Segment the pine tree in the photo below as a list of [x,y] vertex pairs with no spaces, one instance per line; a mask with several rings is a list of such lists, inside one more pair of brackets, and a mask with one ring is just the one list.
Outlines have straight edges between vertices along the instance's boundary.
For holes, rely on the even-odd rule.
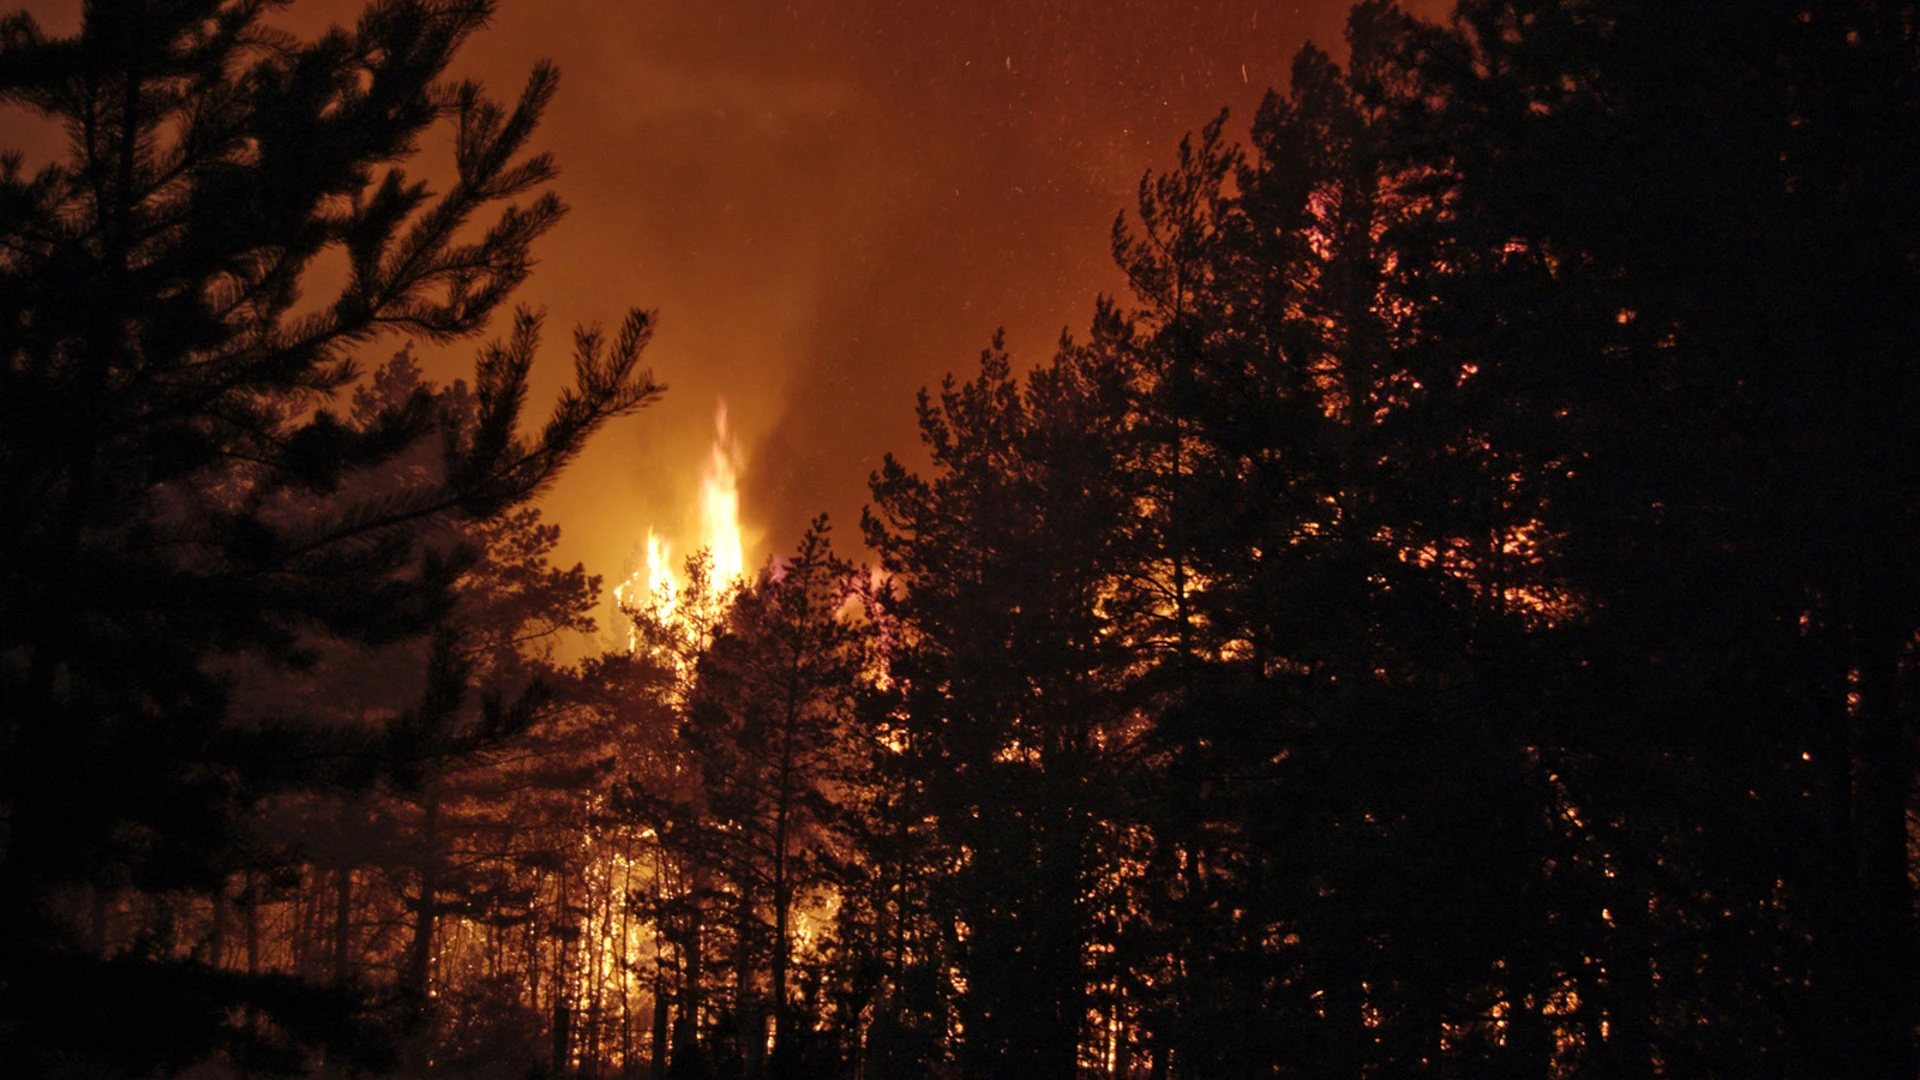
[[[745,970],[765,973],[765,992],[773,1028],[772,1076],[803,1076],[804,1052],[793,997],[799,913],[824,901],[823,856],[854,712],[865,674],[864,622],[847,609],[856,598],[853,568],[832,554],[825,517],[815,519],[790,557],[765,568],[736,595],[699,663],[683,732],[701,769],[704,808],[725,836],[725,871],[748,915],[737,947],[752,956]],[[759,1021],[757,984],[736,1003],[749,1062],[766,1043]]]
[[[1344,1076],[1427,1053],[1499,1002],[1511,1038],[1451,1038],[1449,1066],[1545,1069],[1556,1024],[1564,1034],[1582,1022],[1541,1018],[1566,975],[1542,955],[1567,952],[1568,921],[1544,899],[1583,869],[1553,822],[1557,795],[1528,755],[1536,713],[1502,697],[1517,688],[1513,642],[1565,604],[1524,536],[1532,507],[1505,490],[1513,467],[1458,406],[1474,372],[1460,354],[1430,347],[1417,280],[1440,205],[1425,197],[1421,167],[1403,162],[1395,117],[1374,98],[1391,71],[1398,16],[1370,3],[1353,14],[1351,73],[1310,45],[1297,56],[1289,89],[1262,104],[1245,151],[1224,144],[1219,120],[1183,144],[1173,169],[1142,181],[1138,220],[1116,228],[1116,256],[1139,296],[1134,458],[1120,462],[1145,494],[1132,557],[1159,597],[1144,613],[1157,629],[1152,782],[1139,793],[1153,835],[1144,916],[1129,944],[1148,1048],[1194,1075],[1309,1068]],[[1551,889],[1530,868],[1552,861],[1561,867]]]
[[[791,556],[768,564],[750,580],[737,583],[713,606],[699,584],[704,556],[689,561],[695,587],[678,597],[671,618],[636,611],[639,637],[658,649],[671,640],[699,643],[676,705],[680,714],[677,767],[651,777],[636,777],[626,802],[629,813],[652,828],[682,878],[681,887],[653,901],[653,913],[677,940],[683,1036],[675,1035],[674,1069],[731,1057],[750,1075],[812,1075],[806,1017],[796,995],[805,921],[824,920],[830,860],[857,705],[869,676],[871,626],[856,612],[859,582],[851,566],[833,554],[824,517],[814,521]],[[690,1016],[703,1004],[723,1010],[729,1022],[715,1027],[696,1050]]]
[[[637,364],[651,322],[636,311],[611,343],[591,332],[577,337],[575,381],[537,437],[516,432],[540,320],[526,311],[478,359],[471,429],[445,423],[428,394],[411,395],[362,427],[342,421],[326,401],[358,378],[354,352],[387,335],[443,344],[476,335],[531,269],[531,244],[561,216],[550,158],[524,149],[557,80],[542,64],[511,108],[442,75],[456,48],[487,19],[488,4],[391,0],[309,43],[269,28],[267,3],[241,0],[150,0],[89,6],[74,38],[49,38],[23,13],[0,24],[0,96],[65,128],[67,157],[29,176],[17,154],[0,161],[0,507],[0,761],[0,800],[7,822],[0,886],[6,1054],[30,1071],[70,1055],[135,1072],[196,1057],[228,1038],[227,1015],[240,1006],[272,1013],[283,1065],[298,1059],[297,1043],[345,1037],[298,1008],[299,988],[217,977],[188,959],[90,955],[62,913],[73,889],[211,890],[235,864],[245,811],[274,790],[341,783],[384,754],[284,713],[235,720],[229,662],[303,663],[314,637],[384,644],[420,634],[445,611],[466,557],[428,543],[428,522],[495,516],[540,491],[602,422],[649,402],[659,390]],[[456,176],[440,195],[400,167],[425,132],[452,129]],[[394,464],[438,431],[442,466],[426,481]],[[335,291],[316,296],[318,259],[342,254],[348,274]]]
[[1124,350],[1066,344],[1053,363],[1020,380],[997,340],[972,381],[946,380],[937,400],[923,392],[919,407],[922,438],[932,456],[932,475],[921,479],[890,457],[871,482],[875,504],[865,521],[867,539],[906,594],[898,606],[901,636],[891,673],[899,683],[898,736],[941,845],[927,861],[945,870],[930,887],[964,992],[956,1002],[961,1029],[956,1055],[965,1076],[1072,1077],[1077,1067],[1103,913],[1091,908],[1127,820],[1119,800],[1139,732],[1127,675],[1139,655],[1108,602],[1128,568],[1125,524],[1135,505],[1113,460],[1125,453],[1130,373]]
[[1453,26],[1412,35],[1397,64],[1414,85],[1395,102],[1449,212],[1425,286],[1435,342],[1480,366],[1473,408],[1533,503],[1586,612],[1557,636],[1538,687],[1547,765],[1578,795],[1584,827],[1615,869],[1611,911],[1633,913],[1607,936],[1613,1062],[1620,1075],[1699,1073],[1911,1077],[1917,1069],[1912,819],[1915,796],[1913,645],[1920,620],[1913,446],[1920,294],[1914,73],[1920,54],[1912,3],[1706,4],[1468,1]]

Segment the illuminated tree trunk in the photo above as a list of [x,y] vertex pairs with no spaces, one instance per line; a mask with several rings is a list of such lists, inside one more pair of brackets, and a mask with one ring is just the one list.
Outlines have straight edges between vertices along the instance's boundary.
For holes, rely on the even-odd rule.
[[[573,973],[574,942],[566,933],[555,932],[551,936],[554,960],[552,974],[550,1011],[551,1015],[550,1029],[554,1072],[559,1075],[567,1069],[571,1054],[573,1018]],[[557,911],[563,919],[572,909],[570,902],[570,877],[563,866],[553,872],[558,883],[557,898]]]
[[329,892],[324,886],[318,868],[311,868],[312,887],[303,889],[297,894],[300,917],[291,942],[295,968],[302,978],[318,982],[324,980],[331,970],[332,944],[332,911]]
[[[614,923],[611,902],[613,888],[610,872],[605,886],[596,897],[590,897],[590,903],[597,901],[599,911],[597,920],[590,916],[587,959],[589,967],[585,980],[584,1020],[585,1028],[582,1043],[581,1073],[585,1076],[597,1076],[603,1047],[606,1014],[603,1003],[607,990],[605,972],[615,944],[609,938],[618,931]],[[592,928],[597,921],[598,929]]]

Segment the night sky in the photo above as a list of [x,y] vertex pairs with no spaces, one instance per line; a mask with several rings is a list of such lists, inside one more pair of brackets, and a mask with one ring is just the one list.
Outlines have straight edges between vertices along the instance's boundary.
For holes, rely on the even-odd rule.
[[[671,390],[663,404],[605,430],[545,500],[546,514],[564,527],[562,557],[616,580],[651,525],[685,551],[698,529],[696,498],[718,399],[725,398],[743,457],[742,499],[750,565],[790,545],[813,513],[830,511],[843,549],[854,549],[867,476],[889,449],[918,462],[912,395],[950,370],[964,374],[1000,325],[1022,367],[1043,361],[1063,328],[1082,329],[1096,294],[1123,288],[1109,257],[1109,229],[1145,170],[1167,168],[1179,138],[1228,106],[1241,133],[1268,86],[1284,86],[1293,54],[1309,38],[1343,57],[1340,36],[1349,0],[1162,2],[1139,0],[816,0],[812,3],[504,0],[491,28],[467,45],[455,67],[509,99],[538,58],[558,61],[563,87],[535,142],[556,154],[571,215],[536,248],[542,261],[518,299],[547,309],[549,352],[536,373],[536,402],[567,377],[566,336],[577,321],[616,323],[628,305],[657,308],[662,321],[649,361]],[[357,14],[358,0],[298,2],[280,19],[304,35]],[[52,33],[77,27],[78,3],[29,4]],[[0,116],[6,144],[49,150],[47,135]],[[471,368],[471,345],[429,361],[443,379]],[[444,146],[426,145],[418,166],[429,171]]]

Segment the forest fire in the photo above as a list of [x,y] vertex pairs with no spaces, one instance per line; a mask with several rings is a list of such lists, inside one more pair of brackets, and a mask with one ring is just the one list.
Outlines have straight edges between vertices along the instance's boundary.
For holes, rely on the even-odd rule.
[[[1666,0],[1452,0],[1452,21],[1422,21],[1417,0],[1354,3],[1342,52],[1259,44],[1282,0],[810,5],[575,5],[570,14],[742,40],[704,66],[596,39],[614,80],[562,124],[623,165],[616,199],[666,227],[646,242],[568,249],[555,149],[533,135],[560,91],[556,66],[534,62],[500,101],[454,55],[489,22],[493,0],[324,0],[365,15],[318,38],[253,0],[122,0],[82,5],[72,35],[18,13],[0,23],[0,101],[66,141],[45,165],[0,153],[0,1057],[7,1079],[369,1077],[391,1080],[807,1080],[1459,1076],[1915,1080],[1920,1074],[1920,558],[1920,213],[1916,0],[1674,5]],[[1142,181],[1103,205],[1116,292],[1086,289],[1074,329],[1037,357],[989,321],[1053,318],[1013,294],[1072,262],[1000,257],[1008,205],[1066,252],[1095,144]],[[656,309],[580,319],[557,366],[540,295],[516,294],[534,266],[560,292],[592,278],[709,334],[656,340]],[[1251,87],[1291,59],[1290,80],[1239,125],[1172,92],[1183,67]],[[1098,131],[1138,124],[1149,99],[1195,134],[1138,162]],[[590,488],[606,559],[567,554],[563,471]],[[645,554],[614,593],[627,641],[596,640],[601,576],[640,532]],[[819,486],[824,459],[864,480],[855,543]],[[663,397],[685,407],[599,441],[624,467],[592,468],[587,443]],[[943,365],[916,400],[852,361],[907,378],[922,354]],[[1079,96],[1079,124],[1049,124],[1037,102]],[[730,145],[752,185],[706,167]],[[677,153],[699,181],[660,183]]]

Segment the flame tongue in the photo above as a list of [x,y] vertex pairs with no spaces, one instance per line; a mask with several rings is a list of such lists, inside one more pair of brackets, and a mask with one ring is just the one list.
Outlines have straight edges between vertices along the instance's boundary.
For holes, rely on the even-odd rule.
[[647,578],[648,596],[659,606],[661,616],[670,615],[677,601],[677,590],[670,562],[670,544],[649,527],[647,535]]
[[[726,405],[723,399],[717,406],[715,417],[715,435],[708,465],[701,483],[701,540],[711,557],[708,573],[710,590],[715,595],[744,574],[744,564],[739,517],[739,499],[735,465],[737,449],[727,425]],[[649,561],[651,574],[652,558],[650,537]]]
[[[700,485],[700,542],[707,554],[705,603],[710,603],[724,595],[744,574],[744,554],[739,512],[737,446],[728,428],[725,402],[721,401],[716,410],[714,439]],[[685,617],[700,618],[698,613],[682,612],[683,588],[668,540],[649,527],[646,540],[645,594],[640,593],[641,577],[637,571],[614,590],[615,607],[634,619],[643,611],[646,618],[670,625]],[[630,624],[627,643],[630,651],[638,648],[639,638],[634,625]]]

